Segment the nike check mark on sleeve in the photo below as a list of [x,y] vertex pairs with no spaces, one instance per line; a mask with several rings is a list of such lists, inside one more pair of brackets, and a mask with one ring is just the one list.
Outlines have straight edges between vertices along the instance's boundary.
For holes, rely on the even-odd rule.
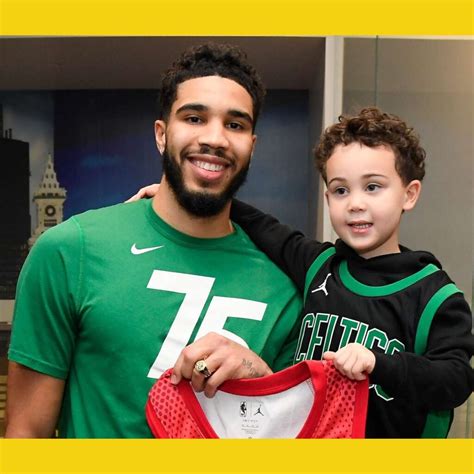
[[164,245],[152,247],[144,248],[140,248],[142,249],[137,248],[135,243],[134,243],[131,248],[131,253],[134,255],[138,255],[142,254],[155,250],[162,248]]

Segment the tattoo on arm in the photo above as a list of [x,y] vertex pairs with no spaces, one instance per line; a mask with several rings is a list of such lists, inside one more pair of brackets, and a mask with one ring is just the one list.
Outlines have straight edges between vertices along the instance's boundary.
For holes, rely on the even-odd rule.
[[242,365],[248,370],[248,375],[249,373],[250,378],[254,378],[262,376],[261,375],[253,366],[251,361],[249,361],[244,358],[242,361]]

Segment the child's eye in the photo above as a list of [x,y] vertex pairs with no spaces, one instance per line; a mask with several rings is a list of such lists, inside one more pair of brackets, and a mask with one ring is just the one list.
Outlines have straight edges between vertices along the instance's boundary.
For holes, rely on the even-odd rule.
[[346,188],[342,187],[339,187],[334,190],[334,194],[342,196],[348,193],[348,190]]
[[367,191],[372,192],[376,191],[382,187],[378,184],[374,183],[371,183],[366,186]]

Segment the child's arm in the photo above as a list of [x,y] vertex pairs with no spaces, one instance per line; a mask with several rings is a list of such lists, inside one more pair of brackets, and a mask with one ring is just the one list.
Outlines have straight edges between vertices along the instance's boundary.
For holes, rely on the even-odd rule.
[[392,397],[406,397],[410,401],[416,400],[431,410],[453,409],[463,403],[474,389],[474,372],[469,363],[474,350],[474,339],[469,329],[469,321],[471,317],[467,304],[461,296],[457,295],[442,308],[442,314],[437,315],[437,320],[430,330],[430,346],[425,354],[421,355],[406,352],[389,355],[375,352],[358,343],[351,343],[335,352],[328,351],[322,356],[326,360],[332,360],[337,370],[352,380],[363,380],[371,374],[371,382],[382,386]]
[[320,243],[306,237],[300,232],[280,223],[276,218],[236,199],[232,200],[231,219],[241,226],[259,248],[265,252],[295,283],[300,290],[304,291],[306,272],[316,257],[323,251],[332,245],[331,243]]
[[381,385],[386,393],[394,397],[403,397],[410,403],[417,403],[429,410],[450,410],[460,405],[467,399],[474,389],[474,372],[470,364],[470,359],[474,352],[474,338],[472,334],[472,316],[468,305],[461,294],[455,294],[447,299],[439,308],[434,318],[430,329],[427,348],[424,354],[420,355],[410,352],[402,352],[391,355],[374,352],[376,362],[370,378],[371,383]]

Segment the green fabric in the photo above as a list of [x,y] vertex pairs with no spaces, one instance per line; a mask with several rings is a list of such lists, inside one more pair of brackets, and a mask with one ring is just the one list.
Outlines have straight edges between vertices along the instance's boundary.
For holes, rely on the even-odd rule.
[[[300,330],[300,325],[294,327],[294,329],[287,342],[281,351],[274,365],[274,370],[277,371],[282,370],[296,363],[295,359],[298,345]],[[304,301],[306,301],[308,290],[318,272],[331,256],[335,254],[335,248],[331,247],[320,254],[314,261],[308,270],[305,280]]]
[[431,298],[424,309],[418,323],[417,331],[415,339],[415,353],[421,355],[425,353],[429,333],[432,322],[437,310],[446,299],[457,293],[463,293],[453,284],[448,284],[439,289]]
[[[239,227],[231,235],[218,239],[197,239],[182,234],[171,228],[154,213],[149,200],[130,204],[123,204],[79,215],[46,232],[33,247],[19,280],[9,358],[43,373],[67,380],[59,426],[60,437],[142,438],[151,436],[143,413],[147,395],[158,374],[150,369],[156,365],[159,372],[172,366],[182,347],[200,336],[199,331],[218,330],[247,345],[271,365],[298,319],[301,301],[293,284],[251,241]],[[130,250],[135,243],[138,249],[162,247],[135,255]]]
[[429,264],[421,270],[416,273],[398,281],[390,284],[378,286],[371,286],[361,283],[352,276],[349,271],[347,261],[344,261],[340,263],[339,272],[340,277],[345,286],[354,293],[362,296],[375,297],[386,296],[405,289],[419,281],[425,277],[439,270],[435,265]]
[[330,247],[319,255],[314,261],[311,265],[306,274],[305,282],[304,295],[303,301],[306,301],[308,289],[319,270],[330,257],[335,254],[335,247]]
[[[421,355],[425,353],[430,329],[434,316],[439,308],[445,300],[454,294],[459,293],[463,293],[453,284],[448,284],[438,290],[432,297],[427,304],[420,318],[415,339],[415,353]],[[445,438],[447,437],[453,416],[452,410],[434,411],[428,414],[424,429],[421,438]]]

